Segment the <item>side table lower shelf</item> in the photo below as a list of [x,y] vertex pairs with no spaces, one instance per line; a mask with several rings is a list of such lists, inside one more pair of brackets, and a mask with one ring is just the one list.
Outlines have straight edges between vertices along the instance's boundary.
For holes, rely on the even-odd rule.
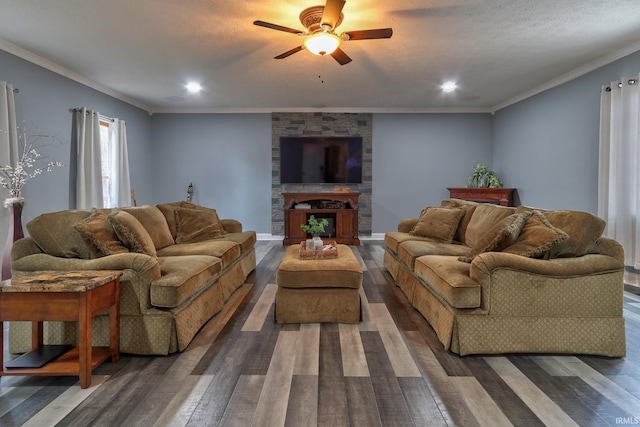
[[[21,368],[23,367],[12,368],[4,367],[2,373],[5,376],[71,376],[76,375],[80,372],[79,351],[79,347],[74,347],[60,356],[38,368]],[[98,366],[104,361],[111,357],[112,353],[110,347],[92,347],[91,370],[95,369]]]

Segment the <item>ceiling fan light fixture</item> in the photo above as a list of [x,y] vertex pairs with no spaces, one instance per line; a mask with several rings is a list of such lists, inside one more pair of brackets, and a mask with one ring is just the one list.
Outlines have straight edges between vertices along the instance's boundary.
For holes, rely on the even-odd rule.
[[307,50],[316,55],[322,56],[333,53],[339,46],[341,42],[340,38],[334,34],[326,31],[321,31],[307,36],[304,42],[304,45]]
[[448,93],[455,91],[457,89],[457,85],[456,83],[452,81],[447,81],[449,82],[445,82],[441,87],[443,91],[443,92]]

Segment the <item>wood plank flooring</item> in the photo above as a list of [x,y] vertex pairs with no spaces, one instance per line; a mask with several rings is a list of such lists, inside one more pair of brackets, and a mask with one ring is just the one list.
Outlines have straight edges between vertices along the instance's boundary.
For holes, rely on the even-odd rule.
[[628,356],[618,359],[577,355],[512,355],[459,357],[444,350],[427,322],[412,308],[383,266],[384,244],[379,241],[366,241],[354,250],[364,270],[363,299],[363,321],[358,325],[331,324],[279,325],[273,321],[275,271],[284,252],[280,241],[261,241],[256,244],[258,267],[220,312],[199,333],[184,352],[164,357],[123,356],[118,364],[106,362],[94,371],[91,388],[82,390],[75,377],[1,377],[0,382],[0,426],[332,426],[615,426],[640,424],[640,296],[636,294],[638,277],[630,277],[624,296]]

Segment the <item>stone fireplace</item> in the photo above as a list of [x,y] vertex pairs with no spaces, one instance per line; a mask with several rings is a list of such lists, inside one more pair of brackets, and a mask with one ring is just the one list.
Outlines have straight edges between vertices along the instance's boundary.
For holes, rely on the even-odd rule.
[[[371,201],[372,189],[372,114],[368,113],[272,113],[272,222],[271,231],[273,235],[284,235],[284,210],[282,192],[331,192],[337,187],[343,188],[348,187],[351,191],[360,193],[358,226],[360,235],[367,236],[371,235],[372,221]],[[363,140],[363,160],[362,183],[358,184],[280,184],[280,138],[284,136],[360,136]]]

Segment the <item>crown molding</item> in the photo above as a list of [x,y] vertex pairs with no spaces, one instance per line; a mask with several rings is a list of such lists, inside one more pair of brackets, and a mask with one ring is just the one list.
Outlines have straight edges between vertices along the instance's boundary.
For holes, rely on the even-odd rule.
[[640,50],[640,41],[631,45],[613,52],[586,64],[547,82],[528,91],[522,93],[510,99],[496,105],[491,110],[492,113],[543,92],[575,79],[624,57]]
[[379,107],[375,108],[367,107],[322,108],[304,107],[289,108],[277,107],[251,108],[204,108],[157,108],[150,112],[152,114],[204,114],[217,113],[221,114],[228,113],[272,113],[277,112],[300,113],[318,112],[323,113],[387,113],[391,114],[426,113],[493,113],[493,109],[486,107],[466,107],[444,108],[387,108]]
[[0,49],[20,58],[46,69],[74,81],[117,99],[146,111],[150,114],[153,112],[151,107],[133,98],[123,94],[90,79],[76,72],[72,71],[53,62],[5,40],[0,39]]

